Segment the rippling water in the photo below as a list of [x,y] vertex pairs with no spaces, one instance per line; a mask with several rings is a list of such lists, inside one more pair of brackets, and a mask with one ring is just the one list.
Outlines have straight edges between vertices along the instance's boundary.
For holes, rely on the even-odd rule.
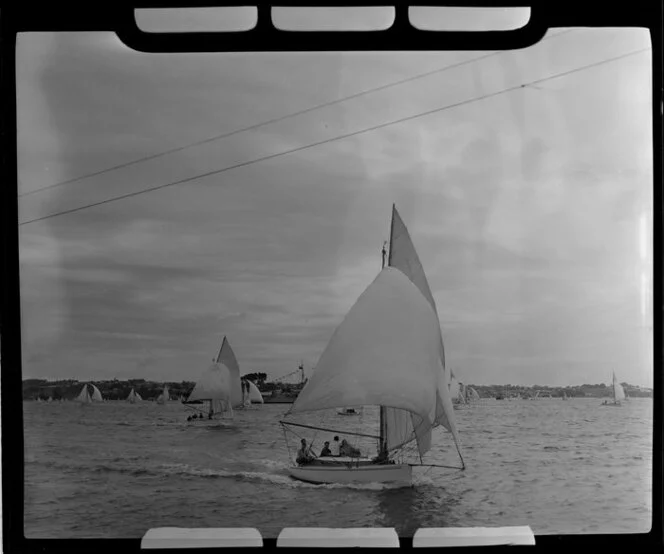
[[[187,424],[185,407],[178,403],[162,406],[147,402],[135,405],[119,402],[82,406],[74,402],[56,403],[24,402],[25,434],[25,535],[30,538],[141,537],[149,528],[159,526],[208,527],[257,527],[264,537],[275,538],[284,526],[394,526],[400,536],[411,536],[420,526],[487,526],[530,525],[536,534],[603,533],[644,533],[651,528],[652,399],[630,399],[622,408],[601,407],[599,399],[547,400],[530,401],[489,401],[455,412],[467,470],[414,468],[414,487],[313,485],[293,480],[287,475],[288,452],[279,420],[289,406],[272,404],[237,413],[231,426],[210,426],[206,423]],[[425,458],[430,463],[458,465],[458,459],[447,432],[436,429],[432,451]],[[364,427],[370,431],[375,414],[368,410],[362,418],[336,416],[335,426]]]

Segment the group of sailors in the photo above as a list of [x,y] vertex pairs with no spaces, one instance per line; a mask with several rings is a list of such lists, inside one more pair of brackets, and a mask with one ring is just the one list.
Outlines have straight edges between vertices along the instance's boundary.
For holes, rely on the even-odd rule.
[[[201,414],[195,414],[187,417],[187,421],[192,421],[198,419],[204,419],[205,417],[203,413],[199,413]],[[209,412],[207,418],[211,420],[212,418],[213,412]]]
[[332,443],[326,440],[319,456],[316,456],[312,450],[312,447],[307,445],[306,439],[301,439],[301,447],[298,451],[296,461],[299,464],[306,464],[311,462],[320,457],[361,457],[361,451],[349,444],[346,439],[340,441],[339,436],[334,436]]

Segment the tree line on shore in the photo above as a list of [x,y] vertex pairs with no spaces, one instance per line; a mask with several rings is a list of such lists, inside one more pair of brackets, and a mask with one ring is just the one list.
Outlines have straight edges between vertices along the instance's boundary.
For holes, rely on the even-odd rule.
[[[50,396],[53,400],[77,398],[84,383],[92,382],[99,388],[104,398],[111,400],[125,400],[132,388],[145,400],[156,400],[163,391],[165,385],[168,385],[170,395],[172,399],[186,398],[192,391],[195,383],[190,381],[172,382],[156,382],[143,379],[82,381],[72,379],[51,381],[44,379],[28,379],[23,381],[23,400],[48,399]],[[562,387],[554,387],[543,385],[524,386],[518,385],[467,385],[476,389],[481,398],[503,398],[518,397],[527,398],[536,396],[538,391],[540,396],[563,397],[608,397],[612,395],[612,388],[604,383]],[[275,382],[268,382],[266,373],[250,373],[242,377],[252,380],[262,392],[279,389],[285,392],[295,392],[301,387],[297,385]],[[625,383],[621,384],[629,397],[652,397],[653,393],[652,389],[643,388]]]
[[[612,397],[613,389],[610,385],[602,384],[586,384],[573,386],[559,387],[540,385],[527,386],[515,385],[469,385],[477,390],[480,396],[486,398],[529,398],[537,396],[544,397],[548,396],[558,398],[565,396],[570,397]],[[631,397],[653,397],[652,389],[643,388],[627,383],[621,383],[627,395]]]

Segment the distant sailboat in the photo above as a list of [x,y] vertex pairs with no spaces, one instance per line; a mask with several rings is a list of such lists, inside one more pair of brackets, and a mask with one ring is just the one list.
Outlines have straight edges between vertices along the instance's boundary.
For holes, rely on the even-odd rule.
[[[210,419],[227,414],[232,418],[233,414],[232,392],[231,387],[232,378],[228,369],[223,363],[213,362],[201,375],[195,385],[185,404],[195,404],[202,403],[206,405],[201,417],[205,415]],[[193,419],[197,419],[196,415]]]
[[158,397],[157,402],[158,404],[162,405],[169,401],[170,399],[170,395],[168,387],[168,385],[165,385],[162,394]]
[[465,389],[463,383],[459,382],[456,377],[452,370],[450,373],[450,380],[448,386],[452,403],[455,409],[457,409],[461,406],[466,404]]
[[[82,403],[87,404],[93,402],[102,402],[103,398],[100,391],[94,384],[90,383],[91,384],[85,384],[76,400]],[[93,391],[91,395],[88,388],[91,387]]]
[[101,402],[104,400],[100,391],[94,384],[90,384],[93,390],[92,397],[92,401],[95,402]]
[[[420,459],[431,449],[432,428],[442,424],[452,434],[462,462],[445,366],[442,336],[436,308],[422,267],[407,230],[398,213],[393,206],[388,263],[385,267],[385,247],[383,251],[383,269],[358,299],[334,333],[322,354],[313,374],[298,396],[287,415],[348,406],[380,406],[378,436],[338,430],[339,434],[365,436],[378,439],[378,456],[374,458],[341,457],[323,457],[290,467],[291,477],[314,483],[388,482],[411,485],[413,464],[396,459],[405,446],[415,441]],[[293,422],[282,421],[282,426],[313,427]]]
[[613,372],[612,388],[613,396],[613,400],[610,402],[605,400],[602,405],[607,406],[622,406],[621,401],[625,399],[625,395],[624,390],[622,386],[618,381],[614,373]]
[[466,401],[470,403],[475,402],[480,400],[480,396],[476,389],[472,387],[467,387],[466,390]]
[[247,381],[249,388],[249,393],[248,397],[251,404],[263,404],[264,402],[263,397],[257,386],[250,380]]
[[251,408],[250,388],[247,380],[241,378],[242,401],[241,408]]
[[230,379],[229,384],[231,388],[231,401],[234,408],[240,408],[244,405],[245,395],[242,385],[242,380],[240,374],[240,369],[234,352],[226,336],[224,336],[219,352],[216,359],[216,363],[221,364],[227,369]]
[[133,404],[137,402],[142,401],[142,397],[132,388],[127,398],[127,401]]
[[448,385],[448,387],[453,404],[457,403],[460,390],[460,386],[458,381],[455,375],[453,369],[450,372],[450,379]]

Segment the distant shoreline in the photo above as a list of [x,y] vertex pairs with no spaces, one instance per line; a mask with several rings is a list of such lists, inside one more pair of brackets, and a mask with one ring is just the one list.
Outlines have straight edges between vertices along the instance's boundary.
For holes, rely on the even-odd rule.
[[[154,400],[162,393],[164,386],[168,386],[172,398],[177,399],[188,396],[195,385],[194,381],[166,382],[149,381],[144,379],[110,380],[89,380],[81,381],[74,379],[59,380],[37,379],[24,379],[23,384],[23,400],[29,400],[39,398],[46,399],[50,397],[55,399],[76,397],[85,383],[94,383],[100,390],[106,399],[126,399],[132,388],[146,400]],[[463,383],[467,386],[476,389],[481,398],[532,398],[539,392],[539,397],[581,397],[600,398],[612,396],[611,387],[605,383],[562,386],[530,385],[480,385]],[[286,393],[290,392],[294,399],[301,386],[276,382],[260,381],[256,383],[261,392],[279,391]],[[622,382],[624,390],[629,397],[653,397],[653,389]]]

